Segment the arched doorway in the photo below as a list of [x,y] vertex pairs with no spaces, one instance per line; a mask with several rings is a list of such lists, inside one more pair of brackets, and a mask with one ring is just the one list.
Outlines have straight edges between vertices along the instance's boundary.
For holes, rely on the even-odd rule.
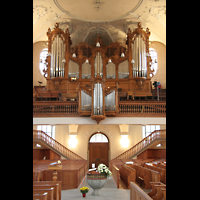
[[89,156],[89,166],[90,170],[92,168],[92,164],[95,164],[96,169],[100,163],[102,163],[109,167],[109,140],[105,134],[97,132],[98,133],[94,133],[89,139],[88,148]]

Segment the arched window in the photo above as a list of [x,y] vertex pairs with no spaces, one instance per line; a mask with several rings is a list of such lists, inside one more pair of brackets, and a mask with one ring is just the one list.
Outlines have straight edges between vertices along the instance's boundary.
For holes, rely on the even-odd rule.
[[43,76],[44,74],[43,70],[45,69],[46,70],[45,58],[46,59],[48,53],[48,49],[46,48],[44,48],[40,54],[40,61],[39,66],[40,72]]
[[98,134],[95,134],[91,137],[89,142],[108,142],[108,140],[106,136],[100,133],[96,133]]
[[[149,48],[149,53],[151,57],[152,61],[151,65],[151,69],[155,69],[154,70],[153,74],[155,75],[157,72],[158,67],[157,62],[157,55],[156,51],[152,48]],[[152,76],[151,73],[150,76]]]

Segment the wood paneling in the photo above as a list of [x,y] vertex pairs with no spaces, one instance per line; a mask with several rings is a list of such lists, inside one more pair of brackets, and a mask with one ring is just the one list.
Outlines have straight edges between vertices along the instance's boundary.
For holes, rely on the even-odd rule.
[[33,149],[33,160],[41,160],[45,157],[43,156],[46,156],[46,159],[60,159],[61,157],[60,155],[49,149]]
[[[78,187],[83,179],[88,169],[86,160],[67,160],[63,159],[62,161],[61,159],[62,165],[62,169],[57,170],[57,181],[62,181],[62,189],[64,190],[69,189],[73,189]],[[57,160],[53,159],[55,160],[47,160],[33,161],[33,180],[37,180],[37,177],[38,179],[38,181],[52,181],[53,179],[53,174],[54,170],[49,170],[48,167],[50,164],[51,163],[59,161]],[[39,176],[41,177],[38,178],[38,175]]]
[[157,159],[158,157],[158,159],[162,158],[166,158],[166,149],[148,149],[146,150],[137,156],[138,159],[150,159],[154,158]]
[[95,167],[98,167],[99,164],[102,163],[106,165],[107,166],[109,166],[108,153],[109,147],[109,143],[89,143],[89,168],[92,168],[92,163],[95,163]]

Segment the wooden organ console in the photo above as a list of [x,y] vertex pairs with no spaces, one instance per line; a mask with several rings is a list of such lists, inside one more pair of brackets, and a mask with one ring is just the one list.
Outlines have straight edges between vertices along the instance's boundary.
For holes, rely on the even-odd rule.
[[118,91],[126,91],[127,95],[134,98],[133,90],[137,90],[137,94],[144,96],[151,96],[151,79],[153,75],[153,70],[151,70],[151,64],[152,60],[149,54],[149,38],[150,34],[149,29],[143,30],[139,21],[138,28],[133,31],[129,29],[127,35],[126,47],[120,45],[116,41],[107,46],[103,42],[100,36],[98,34],[92,46],[82,42],[71,48],[72,42],[68,28],[65,32],[59,28],[59,24],[56,22],[54,30],[48,29],[47,35],[48,37],[48,55],[46,59],[47,68],[44,72],[44,76],[47,81],[47,91],[56,90],[65,91],[69,90],[77,93],[79,105],[78,110],[79,114],[85,116],[90,116],[98,122],[108,116],[114,116],[119,112],[118,103]]

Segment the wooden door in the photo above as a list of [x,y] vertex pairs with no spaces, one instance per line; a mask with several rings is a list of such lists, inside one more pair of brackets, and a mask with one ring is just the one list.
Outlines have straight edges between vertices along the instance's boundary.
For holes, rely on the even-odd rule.
[[89,143],[89,169],[93,168],[92,167],[92,163],[95,163],[95,167],[97,168],[99,164],[103,163],[104,164],[107,166],[109,166],[108,152],[109,148],[109,143]]

